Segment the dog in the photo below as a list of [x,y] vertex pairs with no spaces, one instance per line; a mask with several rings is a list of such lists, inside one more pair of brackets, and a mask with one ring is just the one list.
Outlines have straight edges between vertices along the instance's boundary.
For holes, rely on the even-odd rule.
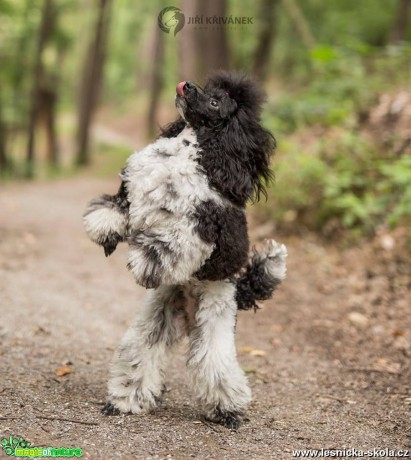
[[104,195],[91,201],[84,215],[85,230],[92,241],[103,247],[106,256],[110,255],[121,241],[128,242],[128,267],[138,284],[148,289],[147,299],[140,307],[133,323],[127,331],[114,355],[108,387],[108,400],[102,411],[106,415],[150,412],[159,405],[164,388],[164,372],[174,346],[187,334],[189,339],[187,365],[192,378],[192,387],[207,420],[235,429],[240,425],[252,396],[246,378],[236,359],[235,336],[237,310],[257,309],[257,301],[268,299],[286,276],[286,247],[270,239],[249,260],[249,244],[245,208],[247,201],[256,201],[266,193],[266,185],[271,178],[269,161],[275,147],[275,140],[271,133],[261,126],[260,111],[265,96],[259,85],[251,79],[237,74],[219,72],[210,78],[204,88],[187,81],[177,84],[175,102],[180,118],[164,128],[156,141],[130,156],[120,175],[121,185],[116,196]]

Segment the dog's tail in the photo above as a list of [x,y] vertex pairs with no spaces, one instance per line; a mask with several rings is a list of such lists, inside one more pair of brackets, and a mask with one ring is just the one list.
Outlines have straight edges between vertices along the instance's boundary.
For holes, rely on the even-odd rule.
[[266,240],[261,251],[257,252],[254,248],[254,253],[249,263],[244,270],[239,276],[236,281],[237,286],[236,299],[239,310],[259,309],[256,301],[262,301],[271,298],[274,291],[286,277],[286,264],[287,250],[285,245],[279,244],[274,240]]
[[88,206],[83,216],[83,221],[86,232],[92,241],[104,247],[105,256],[109,256],[116,248],[118,243],[125,240],[128,226],[128,208],[129,204],[126,197],[123,183],[118,193],[114,196],[108,195],[104,195],[91,201]]

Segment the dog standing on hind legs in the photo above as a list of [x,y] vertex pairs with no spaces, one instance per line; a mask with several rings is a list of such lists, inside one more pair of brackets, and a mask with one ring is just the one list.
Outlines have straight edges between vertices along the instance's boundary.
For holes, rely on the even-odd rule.
[[140,413],[152,410],[159,404],[164,388],[164,373],[174,346],[186,335],[190,338],[187,365],[193,381],[193,389],[206,418],[234,429],[238,427],[251,398],[247,380],[237,361],[235,346],[235,327],[237,310],[257,309],[256,301],[267,300],[286,275],[286,248],[272,240],[266,241],[261,250],[248,259],[249,245],[244,205],[251,199],[258,200],[270,178],[269,159],[275,147],[274,137],[260,125],[260,109],[265,95],[254,81],[235,74],[219,73],[211,77],[203,89],[189,82],[182,82],[177,86],[176,105],[181,117],[166,127],[157,141],[131,156],[120,176],[122,183],[116,196],[104,195],[90,203],[84,216],[85,228],[91,240],[102,246],[107,257],[113,252],[119,242],[127,242],[129,247],[128,266],[137,283],[149,289],[146,301],[140,307],[133,323],[124,336],[112,362],[108,391],[108,401],[103,410],[103,414]]

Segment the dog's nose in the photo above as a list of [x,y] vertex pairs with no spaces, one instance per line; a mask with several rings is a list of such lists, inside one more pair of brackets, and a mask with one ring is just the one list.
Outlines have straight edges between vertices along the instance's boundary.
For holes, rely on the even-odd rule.
[[183,95],[184,97],[184,91],[188,91],[188,92],[194,89],[195,87],[196,86],[192,83],[188,81],[182,81],[177,85],[176,90],[177,94],[182,97]]

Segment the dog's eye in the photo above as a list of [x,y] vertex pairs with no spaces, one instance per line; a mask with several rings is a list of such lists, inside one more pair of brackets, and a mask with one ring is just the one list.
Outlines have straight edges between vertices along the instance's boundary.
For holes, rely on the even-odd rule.
[[210,105],[215,108],[219,107],[218,106],[218,102],[214,99],[211,99],[210,101]]

